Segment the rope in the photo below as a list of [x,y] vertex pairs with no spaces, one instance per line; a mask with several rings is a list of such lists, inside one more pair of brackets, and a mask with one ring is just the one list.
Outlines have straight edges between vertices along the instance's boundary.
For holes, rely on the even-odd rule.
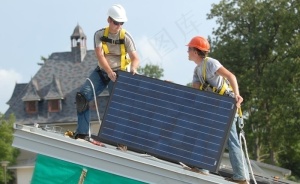
[[[240,150],[241,148],[242,155],[242,159],[244,172],[245,174],[246,168],[245,163],[245,159],[243,149],[243,142],[244,141],[245,146],[244,147],[245,147],[245,151],[248,164],[249,168],[250,168],[250,172],[255,184],[257,184],[256,180],[254,176],[250,161],[248,153],[246,140],[245,138],[243,129],[244,125],[243,119],[242,112],[241,108],[238,108],[238,112],[239,116],[238,119],[239,127],[241,130],[239,136],[239,141],[241,145]],[[242,142],[242,138],[243,140]]]
[[[101,122],[98,108],[97,101],[96,97],[95,90],[94,86],[92,82],[88,77],[87,79],[90,83],[92,87],[94,96],[95,105],[98,118],[98,120],[101,127]],[[91,133],[90,126],[91,128],[90,123],[89,121],[89,123],[89,137],[91,137]]]
[[250,161],[247,148],[246,141],[244,134],[244,131],[242,130],[239,135],[239,140],[241,144],[241,148],[243,164],[244,172],[245,174],[245,164],[244,164],[245,162],[244,153],[242,149],[243,149],[242,146],[242,139],[244,140],[245,146],[245,151],[248,164],[249,168],[250,168],[250,172],[255,184],[257,184],[256,180],[254,176]]

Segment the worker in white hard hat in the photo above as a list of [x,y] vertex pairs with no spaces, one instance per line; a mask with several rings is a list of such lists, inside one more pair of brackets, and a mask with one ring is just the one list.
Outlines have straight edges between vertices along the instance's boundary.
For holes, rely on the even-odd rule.
[[117,75],[117,71],[120,70],[131,72],[133,75],[137,73],[137,69],[139,65],[139,60],[134,41],[131,35],[126,31],[122,27],[127,20],[126,11],[120,4],[113,4],[108,10],[107,14],[108,16],[107,20],[108,26],[97,31],[96,32],[94,38],[94,44],[96,56],[98,60],[98,65],[95,70],[94,69],[88,79],[82,86],[76,97],[76,103],[78,120],[77,129],[75,133],[75,138],[79,138],[88,139],[85,137],[90,136],[90,131],[89,102],[94,99],[94,93],[97,97],[107,86],[111,90],[112,83],[116,81]]

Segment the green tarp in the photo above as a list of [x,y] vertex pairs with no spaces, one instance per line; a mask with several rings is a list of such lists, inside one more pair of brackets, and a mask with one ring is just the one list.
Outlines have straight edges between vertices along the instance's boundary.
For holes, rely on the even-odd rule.
[[110,173],[79,165],[61,160],[46,156],[42,155],[37,155],[37,157],[34,172],[32,178],[31,184],[76,184],[80,183],[89,184],[145,184],[142,182],[128,178],[120,176]]

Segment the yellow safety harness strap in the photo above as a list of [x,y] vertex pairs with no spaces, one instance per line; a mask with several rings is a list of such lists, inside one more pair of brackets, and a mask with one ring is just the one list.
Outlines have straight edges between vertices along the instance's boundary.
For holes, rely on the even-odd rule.
[[[121,54],[121,70],[125,71],[128,66],[131,62],[130,59],[127,59],[126,56],[125,42],[122,44],[120,44]],[[121,29],[120,34],[120,40],[124,40],[125,39],[125,35],[126,31],[125,29]]]
[[[204,59],[203,68],[202,66],[202,71],[203,79],[205,83],[200,85],[200,90],[204,90],[207,87],[211,85],[207,83],[206,80],[206,67],[208,58],[207,57]],[[218,91],[219,90],[215,87],[211,87],[213,92],[215,92],[221,95],[223,95],[225,92],[227,88],[231,88],[232,87],[228,85],[225,78],[223,78],[222,85],[221,89]]]
[[108,54],[109,52],[109,50],[106,41],[114,41],[113,43],[120,44],[121,60],[121,70],[126,70],[126,69],[130,63],[131,62],[130,59],[127,59],[126,56],[125,40],[125,35],[126,31],[125,29],[121,29],[120,32],[120,40],[118,40],[116,41],[108,39],[109,29],[109,27],[106,27],[104,31],[104,35],[102,36],[106,39],[102,39],[102,48],[105,54]]
[[228,87],[227,82],[226,84],[225,79],[223,79],[222,84],[221,90],[218,92],[221,96],[222,95],[226,92],[225,91]]
[[203,66],[202,69],[202,73],[203,79],[205,83],[200,85],[200,90],[204,90],[205,87],[204,86],[206,82],[206,64],[208,59],[207,56],[204,60]]
[[241,108],[238,108],[238,113],[239,117],[242,117],[242,112]]
[[[108,54],[109,52],[108,47],[106,43],[107,42],[102,41],[102,48],[105,54]],[[104,35],[104,37],[108,37],[109,31],[109,27],[106,27],[104,33],[103,37]]]

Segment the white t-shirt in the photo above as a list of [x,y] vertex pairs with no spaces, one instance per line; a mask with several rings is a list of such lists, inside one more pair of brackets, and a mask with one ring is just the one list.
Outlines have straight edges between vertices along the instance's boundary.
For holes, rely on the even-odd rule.
[[193,83],[196,82],[200,82],[200,84],[204,84],[205,82],[206,81],[213,87],[217,87],[215,88],[220,89],[222,86],[223,81],[223,77],[217,74],[216,72],[222,65],[218,60],[208,57],[207,56],[206,69],[206,75],[205,80],[204,82],[203,75],[204,60],[198,65],[195,67],[194,72],[193,79]]

